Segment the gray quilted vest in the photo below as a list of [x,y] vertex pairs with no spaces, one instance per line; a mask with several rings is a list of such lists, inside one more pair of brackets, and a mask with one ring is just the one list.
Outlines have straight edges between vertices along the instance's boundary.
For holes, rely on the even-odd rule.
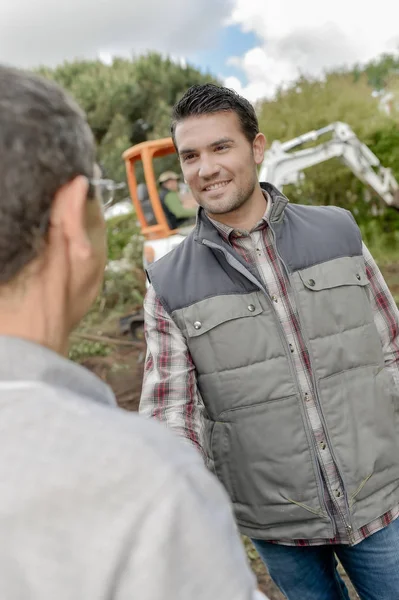
[[[158,297],[183,334],[196,367],[198,387],[205,406],[205,447],[209,464],[229,493],[241,531],[251,537],[262,539],[332,538],[334,530],[323,496],[321,475],[310,425],[283,330],[273,308],[273,303],[257,274],[221,237],[201,210],[195,231],[172,252],[151,266],[148,275]],[[329,446],[343,482],[346,502],[345,521],[349,534],[386,512],[398,502],[399,474],[398,413],[399,397],[390,374],[384,367],[384,358],[369,299],[369,285],[365,270],[360,233],[350,213],[335,207],[315,207],[287,204],[287,199],[269,184],[261,184],[274,200],[269,223],[274,235],[277,252],[290,281],[312,365],[316,397]]]

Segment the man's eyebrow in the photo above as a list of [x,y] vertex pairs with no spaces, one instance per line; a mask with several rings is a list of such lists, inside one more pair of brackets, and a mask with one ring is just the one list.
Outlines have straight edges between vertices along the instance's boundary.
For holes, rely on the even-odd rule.
[[[219,145],[227,143],[231,143],[235,140],[231,140],[233,139],[227,137],[223,137],[208,145],[209,148],[213,148]],[[179,155],[184,155],[192,153],[195,153],[197,150],[193,148],[184,148],[179,151]]]
[[182,148],[184,149],[179,150],[179,155],[182,155],[191,153],[195,153],[197,151],[194,149],[186,148]]
[[232,139],[227,137],[223,137],[216,141],[209,145],[211,146],[208,147],[212,147],[212,148],[222,144],[228,143],[232,143],[233,141]]

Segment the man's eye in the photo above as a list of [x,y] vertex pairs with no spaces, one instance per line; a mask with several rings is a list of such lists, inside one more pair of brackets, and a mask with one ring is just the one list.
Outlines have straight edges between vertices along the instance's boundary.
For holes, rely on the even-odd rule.
[[220,146],[219,144],[216,148],[217,151],[222,151],[227,149],[230,147],[226,144],[221,144]]
[[194,154],[186,154],[188,155],[184,155],[183,160],[185,162],[192,160],[195,156]]

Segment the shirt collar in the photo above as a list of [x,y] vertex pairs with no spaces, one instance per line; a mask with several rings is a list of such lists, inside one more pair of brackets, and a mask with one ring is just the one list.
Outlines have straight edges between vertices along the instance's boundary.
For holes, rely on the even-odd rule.
[[267,191],[262,189],[263,194],[265,197],[267,203],[265,213],[261,219],[250,232],[245,230],[235,229],[229,226],[219,222],[211,218],[207,215],[208,219],[214,226],[218,231],[221,236],[227,241],[233,238],[237,238],[241,237],[246,236],[253,231],[259,230],[265,228],[268,224],[268,220],[270,216],[272,208],[273,200],[270,195]]
[[2,383],[21,382],[43,383],[55,388],[62,388],[99,403],[116,405],[115,398],[110,388],[97,377],[87,369],[59,355],[53,351],[38,344],[16,337],[0,336],[0,391]]

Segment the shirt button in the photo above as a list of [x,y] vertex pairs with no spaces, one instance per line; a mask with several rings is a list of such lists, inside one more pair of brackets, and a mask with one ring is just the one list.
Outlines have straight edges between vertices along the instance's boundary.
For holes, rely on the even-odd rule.
[[313,279],[309,279],[308,281],[308,285],[312,287],[316,286],[315,285],[315,280]]
[[326,449],[326,445],[324,441],[323,441],[319,443],[321,444],[320,445],[322,450]]
[[289,344],[289,346],[291,353],[294,353],[294,346],[291,344]]
[[198,321],[197,320],[194,324],[194,329],[198,330],[201,329],[202,325],[202,323]]
[[273,295],[272,298],[272,299],[276,304],[278,301],[278,300],[277,296]]
[[250,312],[254,312],[255,310],[255,306],[253,304],[249,304],[251,305],[247,305],[249,306],[247,307]]
[[337,498],[341,497],[341,493],[340,490],[336,489],[338,490],[335,490],[335,494]]
[[360,274],[356,274],[356,277],[360,282],[361,278]]
[[304,396],[306,402],[310,401],[310,397],[309,393],[305,393]]

